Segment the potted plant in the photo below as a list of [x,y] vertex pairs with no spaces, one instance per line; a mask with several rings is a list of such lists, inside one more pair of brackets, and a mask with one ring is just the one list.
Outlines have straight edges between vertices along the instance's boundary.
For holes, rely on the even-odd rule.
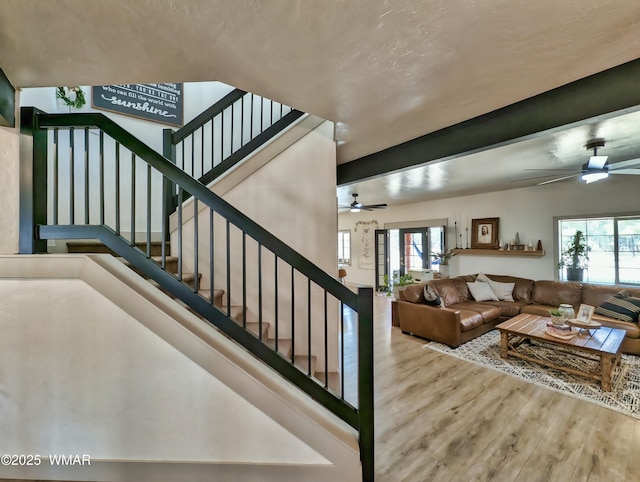
[[410,274],[400,275],[398,273],[394,273],[390,281],[388,274],[384,278],[385,285],[390,288],[387,292],[387,296],[391,296],[392,291],[393,292],[394,298],[398,299],[399,290],[403,287],[415,282]]
[[436,264],[439,265],[439,272],[442,277],[446,277],[449,276],[448,265],[449,267],[449,260],[457,254],[451,249],[446,249],[440,253],[435,251],[431,253],[433,260],[432,264]]
[[582,231],[578,230],[567,244],[561,254],[558,268],[565,268],[566,279],[570,281],[583,281],[583,271],[587,266],[589,259],[588,254],[591,248],[586,244],[586,240]]

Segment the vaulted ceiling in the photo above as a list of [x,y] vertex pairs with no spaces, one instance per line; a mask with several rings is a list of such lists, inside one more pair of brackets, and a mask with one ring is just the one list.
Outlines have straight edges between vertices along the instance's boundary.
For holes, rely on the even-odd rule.
[[[605,137],[610,150],[619,160],[640,156],[635,140],[640,121],[631,106],[607,116],[572,119],[567,129],[552,128],[546,135],[513,137],[506,143],[487,138],[484,148],[446,150],[457,152],[439,157],[430,137],[409,152],[399,148],[379,157],[370,155],[522,101],[640,57],[640,2],[628,0],[612,3],[594,0],[563,1],[443,0],[347,1],[223,0],[91,0],[4,0],[0,5],[0,66],[15,87],[218,80],[268,97],[336,122],[339,164],[373,162],[383,171],[367,182],[347,176],[338,191],[341,202],[350,201],[350,193],[359,189],[369,195],[362,201],[399,203],[531,184],[510,182],[525,177],[526,167],[579,167],[584,161],[584,144],[591,137]],[[549,96],[532,115],[546,118],[582,108]],[[441,143],[457,143],[469,140],[455,128]],[[629,79],[631,92],[638,86],[637,78]],[[468,176],[470,165],[478,175]],[[501,125],[514,123],[506,116]]]

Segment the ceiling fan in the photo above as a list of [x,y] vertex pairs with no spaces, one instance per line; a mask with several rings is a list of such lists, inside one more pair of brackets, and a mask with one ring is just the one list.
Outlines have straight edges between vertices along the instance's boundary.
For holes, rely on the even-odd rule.
[[[604,139],[595,139],[588,142],[585,147],[589,150],[593,149],[593,153],[588,162],[582,165],[581,170],[577,171],[574,169],[526,169],[526,171],[570,171],[565,175],[538,183],[537,185],[543,185],[568,179],[580,176],[587,184],[607,178],[611,174],[640,175],[640,158],[614,163],[616,164],[607,164],[608,156],[598,155],[597,149],[604,146],[605,142]],[[521,181],[535,179],[542,179],[555,175],[553,174],[546,175],[516,180]]]
[[386,203],[382,204],[365,205],[357,201],[358,193],[352,194],[354,200],[350,205],[346,206],[340,206],[343,208],[349,208],[351,212],[359,212],[362,210],[371,211],[375,209],[385,209],[389,206]]

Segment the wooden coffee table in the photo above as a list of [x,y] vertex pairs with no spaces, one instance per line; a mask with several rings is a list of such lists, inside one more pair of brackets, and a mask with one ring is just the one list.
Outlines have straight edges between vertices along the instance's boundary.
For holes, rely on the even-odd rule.
[[[512,356],[570,373],[587,377],[599,381],[603,391],[611,391],[611,377],[613,369],[621,360],[621,345],[626,333],[624,330],[604,327],[580,333],[569,340],[565,340],[546,334],[546,327],[551,318],[541,316],[522,313],[496,326],[501,335],[501,356],[505,359]],[[550,348],[564,351],[571,355],[599,361],[599,370],[589,372],[563,366],[522,353],[518,348],[528,340],[534,340],[541,343]]]

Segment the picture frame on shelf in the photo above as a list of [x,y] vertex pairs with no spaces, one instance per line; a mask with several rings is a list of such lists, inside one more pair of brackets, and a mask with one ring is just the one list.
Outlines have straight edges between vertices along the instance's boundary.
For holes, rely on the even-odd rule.
[[495,217],[496,218],[488,218],[472,219],[472,225],[471,229],[472,233],[471,246],[472,249],[499,249],[499,218]]

